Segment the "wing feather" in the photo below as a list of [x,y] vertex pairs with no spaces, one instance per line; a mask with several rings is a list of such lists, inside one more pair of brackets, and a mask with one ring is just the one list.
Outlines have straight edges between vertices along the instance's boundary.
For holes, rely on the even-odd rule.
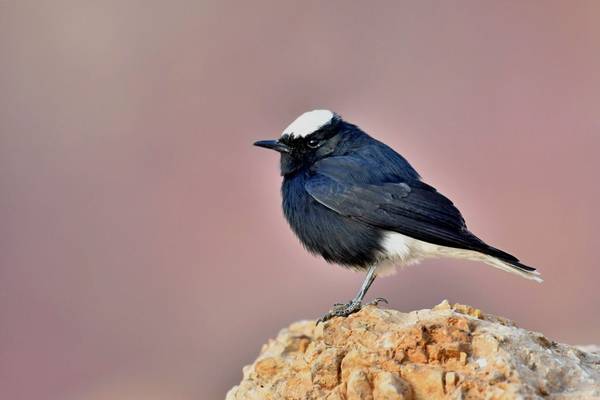
[[[419,240],[438,245],[462,249],[473,250],[499,259],[522,271],[531,272],[536,269],[521,264],[517,258],[508,253],[488,245],[469,231],[460,212],[451,201],[431,186],[421,181],[419,176],[404,158],[384,145],[367,147],[348,156],[330,157],[316,162],[310,170],[310,175],[305,184],[305,190],[317,202],[339,214],[382,229],[401,233]],[[388,162],[383,163],[379,162],[383,155]]]
[[[386,174],[384,170],[376,174],[367,174],[371,177],[379,176],[381,180],[363,183],[357,178],[361,173],[358,163],[350,157],[337,157],[326,162],[320,162],[305,185],[305,190],[319,203],[341,215],[387,230],[398,232],[423,241],[444,246],[481,251],[495,250],[469,232],[459,211],[450,200],[441,194],[434,188],[417,179],[408,179]],[[513,257],[501,251],[500,255]]]

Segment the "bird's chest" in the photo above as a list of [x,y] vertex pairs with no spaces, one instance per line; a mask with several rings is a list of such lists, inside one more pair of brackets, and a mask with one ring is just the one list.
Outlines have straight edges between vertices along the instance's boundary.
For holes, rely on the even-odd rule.
[[327,240],[331,240],[333,232],[339,224],[343,224],[343,221],[336,215],[316,201],[305,191],[304,186],[305,180],[301,177],[291,179],[286,179],[283,184],[282,189],[283,210],[286,218],[292,229],[299,237],[303,243],[311,249],[318,247],[317,243]]
[[374,263],[381,249],[382,234],[379,230],[347,217],[340,215],[319,203],[307,193],[304,187],[308,176],[300,175],[293,178],[284,179],[282,190],[283,208],[284,214],[292,229],[307,249],[312,252],[323,256],[327,261],[355,267],[366,267]]

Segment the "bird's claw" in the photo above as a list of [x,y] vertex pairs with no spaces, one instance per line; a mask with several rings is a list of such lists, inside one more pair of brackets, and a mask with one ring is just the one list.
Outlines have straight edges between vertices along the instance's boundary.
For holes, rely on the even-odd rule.
[[354,313],[359,311],[362,307],[361,303],[352,301],[348,303],[336,303],[330,311],[317,320],[317,326],[319,323],[323,323],[335,317],[346,317]]
[[378,297],[369,303],[368,304],[368,305],[372,305],[377,306],[381,303],[389,304],[389,302],[384,298]]
[[[335,317],[346,317],[361,310],[363,306],[360,302],[352,301],[346,303],[335,303],[330,311],[317,320],[316,324],[323,323]],[[378,297],[365,305],[372,305],[377,306],[381,303],[389,304],[389,302],[384,298]]]

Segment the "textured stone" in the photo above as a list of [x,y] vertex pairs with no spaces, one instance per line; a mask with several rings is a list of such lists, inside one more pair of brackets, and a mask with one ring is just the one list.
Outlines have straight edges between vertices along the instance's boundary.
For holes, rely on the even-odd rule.
[[374,400],[413,400],[412,387],[397,374],[385,371],[379,371],[374,375],[373,384],[373,396]]
[[347,400],[497,399],[600,399],[600,349],[596,346],[570,346],[553,342],[541,334],[519,328],[509,320],[484,313],[475,307],[444,302],[432,309],[404,313],[369,306],[347,318],[336,318],[318,326],[312,320],[294,323],[265,345],[256,361],[243,369],[243,380],[228,392],[226,400],[259,399],[314,400],[318,399]]
[[364,370],[357,369],[350,372],[347,382],[346,396],[347,400],[373,400],[373,396],[372,391],[367,374]]

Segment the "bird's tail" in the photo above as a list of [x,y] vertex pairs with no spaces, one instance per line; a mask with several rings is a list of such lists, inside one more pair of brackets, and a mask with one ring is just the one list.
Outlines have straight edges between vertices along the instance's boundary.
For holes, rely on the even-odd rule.
[[523,264],[518,261],[510,261],[501,259],[496,257],[481,253],[478,253],[482,256],[481,261],[493,267],[515,274],[519,275],[527,279],[533,280],[539,283],[543,282],[540,273],[536,271],[536,269]]
[[534,268],[523,264],[515,257],[503,251],[487,245],[482,242],[477,249],[466,250],[445,248],[441,248],[442,255],[451,257],[483,262],[491,266],[520,276],[541,283],[543,280],[539,272]]
[[539,272],[537,272],[535,268],[522,264],[517,258],[510,254],[488,245],[487,244],[485,250],[480,253],[485,257],[482,261],[494,267],[513,273],[517,274],[525,278],[533,280],[540,283],[543,281]]

